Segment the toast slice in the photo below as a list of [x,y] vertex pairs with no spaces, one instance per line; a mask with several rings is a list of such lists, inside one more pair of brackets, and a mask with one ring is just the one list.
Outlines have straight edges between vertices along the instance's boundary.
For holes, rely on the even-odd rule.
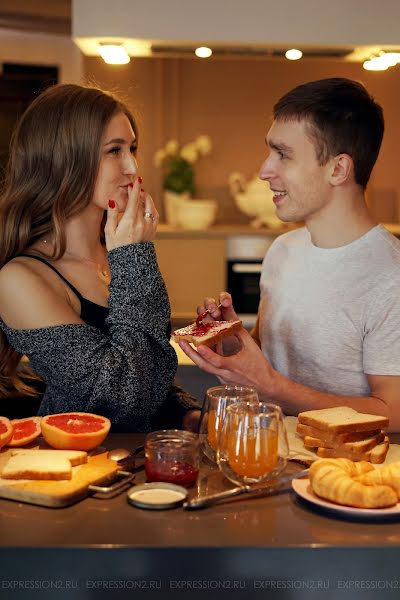
[[304,436],[304,444],[306,447],[317,448],[321,447],[328,448],[337,448],[345,451],[358,453],[361,452],[365,452],[373,448],[384,441],[385,435],[383,431],[380,431],[377,435],[356,441],[350,442],[346,442],[342,444],[335,442],[328,442],[309,436]]
[[70,461],[65,456],[53,456],[45,458],[36,454],[36,455],[17,454],[10,457],[1,472],[1,477],[5,479],[22,479],[45,480],[68,480],[72,478],[72,469]]
[[337,407],[324,409],[307,411],[298,414],[298,422],[312,427],[333,433],[360,432],[375,429],[381,429],[387,427],[389,423],[389,419],[382,416],[360,413],[349,407]]
[[360,432],[352,432],[337,434],[312,427],[301,423],[297,423],[296,432],[303,437],[307,436],[321,440],[322,442],[326,442],[326,447],[334,447],[349,442],[361,440],[372,437],[379,434],[382,430],[376,429],[370,431]]
[[172,340],[176,342],[183,340],[193,344],[197,347],[202,344],[209,346],[213,346],[226,337],[233,335],[242,328],[242,320],[229,320],[227,321],[208,321],[199,325],[193,323],[185,327],[172,332]]
[[17,455],[34,456],[36,455],[42,458],[42,459],[57,456],[65,457],[70,462],[71,466],[75,466],[83,464],[87,462],[87,451],[69,450],[45,449],[29,449],[19,448],[11,451],[11,456]]
[[380,464],[384,462],[390,445],[389,438],[386,436],[381,444],[379,444],[370,450],[365,452],[361,452],[357,453],[353,452],[347,452],[347,453],[340,448],[318,448],[317,452],[317,456],[321,458],[347,458],[354,461],[368,461],[374,464]]

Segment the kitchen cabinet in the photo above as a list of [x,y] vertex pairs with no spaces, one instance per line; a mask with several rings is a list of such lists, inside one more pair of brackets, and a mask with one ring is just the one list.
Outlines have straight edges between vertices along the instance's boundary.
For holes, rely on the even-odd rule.
[[197,306],[207,296],[216,296],[226,287],[226,276],[225,269],[226,263],[224,238],[216,238],[212,239],[203,237],[198,239],[187,238],[183,239],[160,239],[155,243],[160,269],[165,281],[170,299],[173,320],[193,320]]

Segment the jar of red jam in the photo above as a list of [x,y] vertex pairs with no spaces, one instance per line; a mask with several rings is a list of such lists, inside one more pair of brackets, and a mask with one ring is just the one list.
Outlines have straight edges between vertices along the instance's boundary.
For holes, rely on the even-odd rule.
[[180,430],[162,430],[153,432],[147,435],[145,443],[145,471],[148,482],[166,482],[188,487],[194,485],[198,479],[200,457],[199,456],[199,448],[198,435],[188,431]]

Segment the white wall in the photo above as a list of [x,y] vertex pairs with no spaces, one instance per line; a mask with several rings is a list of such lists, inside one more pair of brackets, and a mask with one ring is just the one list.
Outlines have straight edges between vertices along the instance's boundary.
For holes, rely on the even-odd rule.
[[73,37],[107,36],[159,40],[246,43],[281,45],[288,44],[349,46],[366,45],[400,45],[400,0],[217,0],[112,0],[72,0],[72,25]]

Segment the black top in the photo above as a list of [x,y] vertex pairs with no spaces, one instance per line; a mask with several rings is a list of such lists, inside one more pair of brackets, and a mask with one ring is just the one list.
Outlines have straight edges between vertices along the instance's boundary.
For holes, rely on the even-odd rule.
[[[124,246],[111,250],[108,255],[112,278],[110,285],[109,309],[87,300],[67,281],[82,303],[81,317],[87,322],[19,330],[8,327],[0,318],[0,328],[6,335],[9,343],[19,353],[27,356],[34,371],[40,375],[47,386],[38,413],[42,415],[78,411],[100,414],[111,419],[113,431],[126,431],[147,432],[153,429],[180,428],[186,411],[200,408],[194,398],[173,382],[177,366],[177,357],[166,332],[170,318],[170,306],[166,289],[158,268],[154,245],[149,241]],[[103,333],[98,322],[93,326],[93,319],[99,318],[99,311],[106,320],[109,332]]]
[[83,297],[79,291],[50,263],[41,257],[28,254],[22,254],[18,256],[24,256],[35,259],[45,264],[60,276],[60,278],[66,283],[79,299],[81,307],[80,316],[84,322],[99,329],[102,333],[109,334],[109,329],[105,322],[105,321],[109,314],[109,308],[93,302]]

